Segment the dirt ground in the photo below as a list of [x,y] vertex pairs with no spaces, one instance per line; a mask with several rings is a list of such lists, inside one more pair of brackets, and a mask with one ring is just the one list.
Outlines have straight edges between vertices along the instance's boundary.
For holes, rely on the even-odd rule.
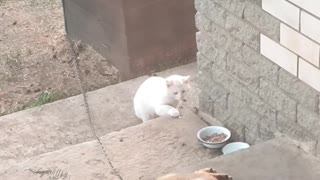
[[[72,53],[71,46],[65,35],[62,5],[61,0],[0,0],[0,116],[6,114],[40,104],[78,94],[81,92],[73,64],[74,53]],[[107,60],[102,57],[88,46],[83,46],[80,50],[79,61],[82,74],[85,78],[89,90],[97,89],[118,82],[117,70],[109,64]],[[44,93],[52,97],[45,99],[43,96]]]

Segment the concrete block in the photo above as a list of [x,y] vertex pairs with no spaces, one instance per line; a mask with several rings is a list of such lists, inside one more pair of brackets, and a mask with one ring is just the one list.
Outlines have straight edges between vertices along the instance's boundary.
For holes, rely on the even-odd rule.
[[300,8],[299,10],[299,8],[284,0],[262,0],[262,6],[263,10],[264,10],[282,21],[289,25],[297,30],[299,30]]
[[301,11],[301,32],[312,39],[320,43],[320,20],[317,18],[316,18],[308,13],[304,11]]
[[297,109],[297,122],[303,127],[304,127],[314,134],[318,137],[320,137],[320,115],[311,111],[308,109],[300,105],[299,105]]
[[204,59],[203,58],[199,58],[198,61],[199,66],[204,66],[217,65],[223,68],[226,68],[226,63],[227,53],[221,49],[215,48],[215,47],[210,40],[211,38],[207,35],[205,33],[199,32],[196,35],[198,49],[198,53],[200,53],[204,56],[205,56],[207,60],[205,61],[200,61]]
[[245,4],[246,4],[246,6],[243,13],[243,19],[247,20],[248,21],[256,27],[261,32],[263,32],[274,40],[278,42],[280,39],[280,31],[279,33],[280,25],[280,21],[274,17],[262,10],[261,6],[258,6],[254,4],[247,1]]
[[245,1],[229,0],[211,0],[225,8],[227,10],[233,13],[239,17],[242,17],[244,9],[245,9]]
[[231,113],[228,109],[228,95],[229,94],[225,95],[219,98],[214,101],[214,112],[213,116],[217,118],[218,120],[223,122],[223,121],[229,117]]
[[262,77],[260,80],[259,96],[265,100],[266,102],[272,106],[277,110],[283,112],[287,116],[294,119],[296,115],[296,108],[297,102],[292,99],[284,93],[278,87],[273,85],[264,79]]
[[232,116],[233,120],[235,120],[241,123],[245,126],[244,133],[244,135],[246,142],[253,144],[260,139],[261,135],[259,130],[261,117],[254,111],[251,109],[243,102],[240,99],[233,95],[229,95],[228,100],[228,107],[230,112],[232,112]]
[[197,11],[204,15],[209,19],[217,24],[221,25],[219,26],[224,26],[225,22],[225,18],[226,14],[225,9],[223,8],[219,5],[210,0],[195,0],[195,7]]
[[239,82],[244,85],[249,89],[253,90],[253,91],[258,88],[259,84],[259,73],[256,73],[258,72],[247,70],[251,68],[245,64],[241,61],[241,54],[239,53],[229,53],[227,59],[227,71],[234,75],[235,79]]
[[249,22],[258,29],[259,29],[266,33],[275,40],[279,42],[279,35],[280,21],[272,16],[261,9],[261,0],[245,0],[241,1],[237,0],[212,0],[216,3],[220,5],[225,8],[228,13],[235,14],[239,19],[239,21],[246,20]]
[[293,53],[275,42],[269,38],[262,34],[261,33],[260,40],[260,53],[271,60],[272,61],[292,74],[296,76],[297,76],[297,70],[298,56]]
[[246,44],[252,48],[258,51],[259,47],[259,33],[257,29],[256,29],[251,25],[243,21],[239,18],[235,16],[230,13],[227,13],[226,18],[226,20],[225,29],[233,35],[238,38]]
[[314,112],[318,112],[318,104],[319,100],[317,99],[317,95],[319,95],[320,93],[319,93],[301,81],[296,77],[286,71],[280,68],[279,73],[279,79],[278,86],[282,89],[290,96],[302,105]]
[[295,4],[303,9],[304,9],[319,17],[320,17],[320,10],[319,12],[320,6],[320,1],[316,0],[288,0],[291,2]]
[[291,119],[287,117],[280,113],[279,113],[277,117],[277,128],[281,133],[285,134],[294,139],[299,143],[301,148],[305,151],[313,154],[316,148],[316,139],[314,135],[310,133],[307,129],[301,126],[297,123],[296,123],[294,119]]
[[238,80],[233,79],[231,74],[219,68],[214,66],[213,68],[212,66],[212,79],[215,79],[216,82],[220,84],[231,93],[231,94],[236,96],[250,108],[255,111],[262,116],[266,116],[270,119],[276,119],[276,112],[274,108],[267,104],[257,95],[253,92],[248,89],[243,85],[236,81]]
[[320,92],[320,70],[317,68],[306,62],[304,59],[300,58],[299,59],[299,79],[306,83],[312,87],[316,90]]
[[309,62],[318,67],[319,67],[319,56],[320,46],[307,38],[298,32],[296,31],[284,24],[281,24],[280,29],[280,43],[295,53],[299,55]]
[[244,63],[246,64],[262,77],[263,77],[269,80],[275,84],[277,83],[278,77],[278,73],[279,67],[268,59],[263,56],[259,53],[248,47],[245,44],[241,50],[242,58],[241,58]]
[[197,13],[195,19],[196,17],[196,25],[199,30],[203,33],[207,34],[210,39],[211,44],[216,48],[220,50],[227,50],[231,52],[235,52],[239,50],[241,47],[243,43],[242,42],[238,40],[228,32],[222,27],[218,26],[203,15],[198,13]]

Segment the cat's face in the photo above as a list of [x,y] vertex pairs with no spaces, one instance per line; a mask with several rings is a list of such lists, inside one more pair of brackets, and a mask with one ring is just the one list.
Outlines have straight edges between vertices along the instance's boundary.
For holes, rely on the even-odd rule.
[[190,89],[189,80],[190,76],[185,76],[173,75],[166,78],[166,79],[168,91],[167,90],[168,94],[167,95],[172,98],[176,100],[181,100],[183,99],[186,92]]

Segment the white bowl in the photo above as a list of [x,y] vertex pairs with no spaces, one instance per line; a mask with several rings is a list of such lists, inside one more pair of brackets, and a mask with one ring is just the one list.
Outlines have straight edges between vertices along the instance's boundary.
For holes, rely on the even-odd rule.
[[[224,146],[231,137],[231,133],[227,128],[220,126],[207,126],[209,127],[202,128],[202,129],[198,131],[197,136],[198,140],[206,147],[211,148],[220,148]],[[217,143],[208,142],[203,139],[207,136],[213,135],[212,134],[215,133],[223,133],[227,135],[226,139],[224,141]]]
[[242,142],[234,142],[230,143],[224,146],[222,149],[223,154],[227,154],[237,151],[251,147],[250,146],[250,145],[246,143]]

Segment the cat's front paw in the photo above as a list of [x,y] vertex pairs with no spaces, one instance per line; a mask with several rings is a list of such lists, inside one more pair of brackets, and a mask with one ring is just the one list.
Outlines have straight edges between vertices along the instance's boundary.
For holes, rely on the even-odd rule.
[[180,116],[180,113],[177,109],[173,108],[174,109],[170,109],[168,113],[170,116],[176,118]]

